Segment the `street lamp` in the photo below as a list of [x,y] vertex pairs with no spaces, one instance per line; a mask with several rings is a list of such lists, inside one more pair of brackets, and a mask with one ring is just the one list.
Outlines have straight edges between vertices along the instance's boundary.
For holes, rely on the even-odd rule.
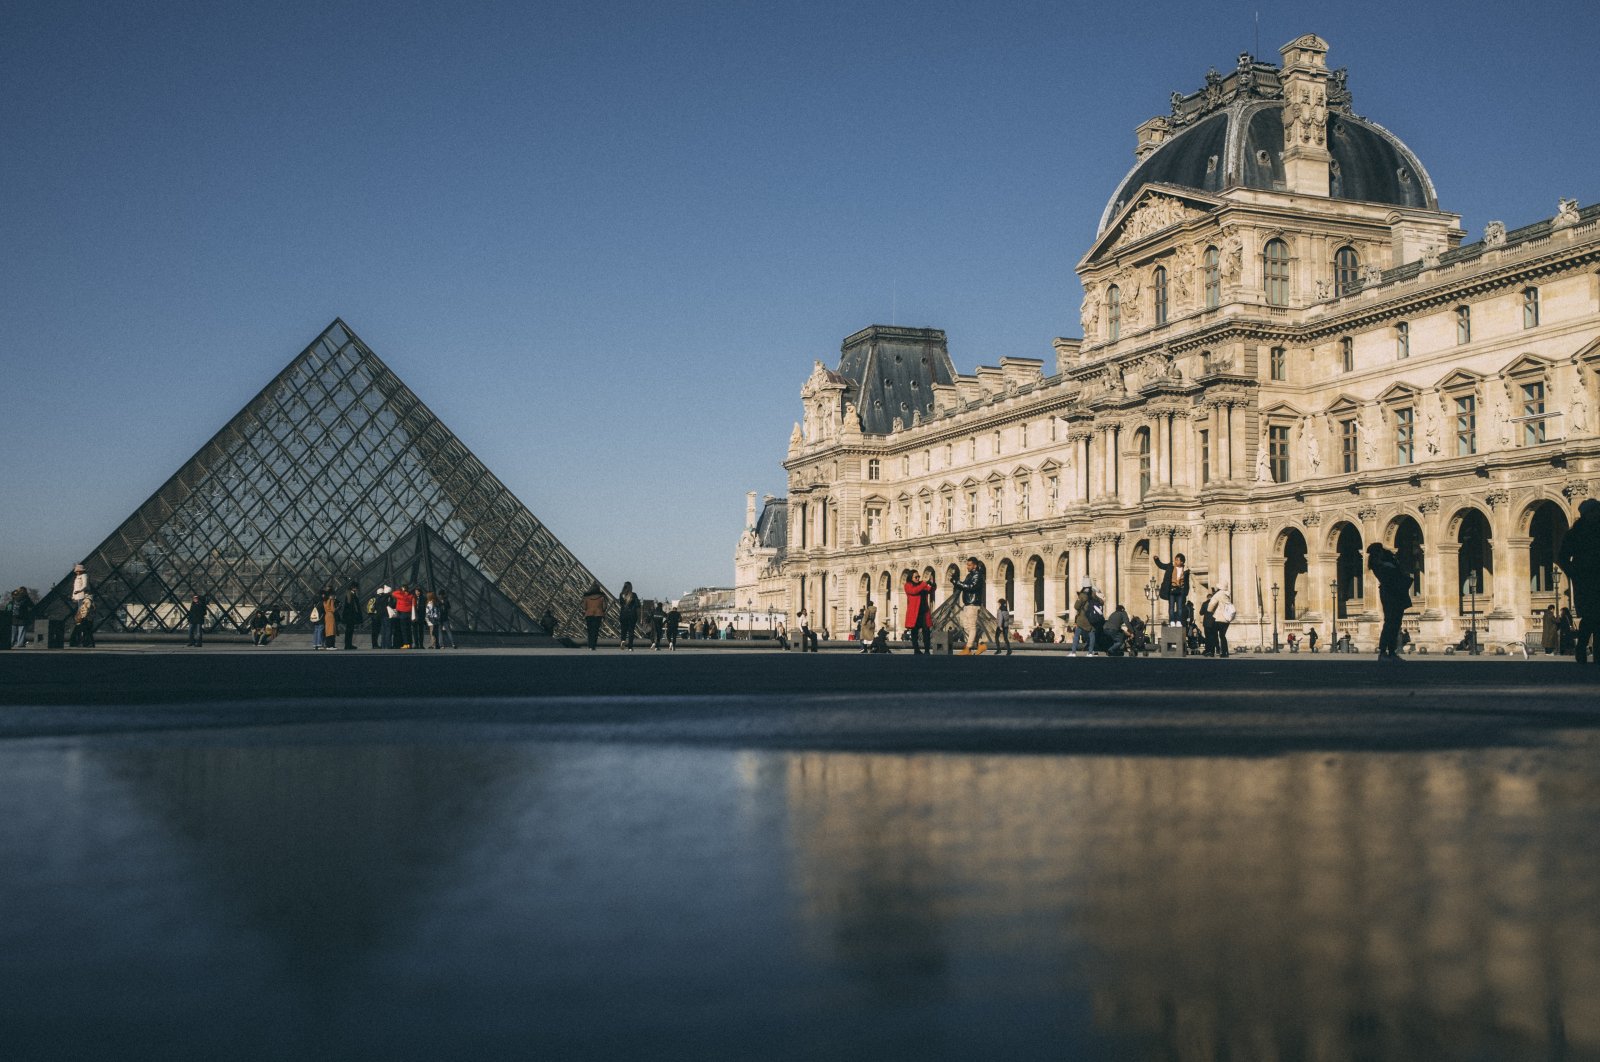
[[1152,577],[1147,583],[1145,589],[1145,593],[1150,605],[1150,616],[1149,625],[1152,632],[1155,627],[1156,622],[1155,617],[1155,602],[1158,596],[1159,588],[1156,580]]
[[1273,603],[1273,652],[1279,652],[1278,606],[1279,586],[1275,581],[1270,587]]

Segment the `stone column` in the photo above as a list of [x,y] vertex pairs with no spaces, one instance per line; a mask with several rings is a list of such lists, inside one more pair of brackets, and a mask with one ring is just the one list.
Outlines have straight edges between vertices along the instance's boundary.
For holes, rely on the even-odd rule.
[[1486,580],[1485,592],[1490,598],[1489,606],[1479,601],[1479,613],[1486,613],[1484,618],[1494,623],[1495,636],[1520,639],[1523,633],[1523,610],[1519,609],[1519,599],[1526,595],[1525,582],[1519,588],[1515,571],[1514,552],[1515,544],[1519,543],[1525,563],[1530,538],[1511,536],[1509,492],[1503,489],[1489,491],[1485,498],[1490,507],[1491,561],[1493,567],[1492,580]]
[[[1369,570],[1362,579],[1363,595],[1360,611],[1362,620],[1381,621],[1382,612],[1377,579]],[[1381,535],[1377,525],[1377,508],[1371,505],[1364,505],[1356,511],[1360,520],[1363,543],[1363,551],[1370,544],[1381,541]]]

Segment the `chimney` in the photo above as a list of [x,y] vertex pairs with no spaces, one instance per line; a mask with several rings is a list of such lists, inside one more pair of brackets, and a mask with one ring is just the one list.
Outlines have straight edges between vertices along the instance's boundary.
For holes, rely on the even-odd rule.
[[1284,100],[1283,117],[1285,148],[1283,159],[1287,191],[1325,197],[1330,194],[1330,155],[1326,145],[1328,71],[1326,63],[1328,43],[1313,34],[1306,34],[1283,46],[1280,51],[1283,61],[1280,77]]
[[747,530],[756,528],[756,504],[757,492],[753,491],[747,492],[746,525]]

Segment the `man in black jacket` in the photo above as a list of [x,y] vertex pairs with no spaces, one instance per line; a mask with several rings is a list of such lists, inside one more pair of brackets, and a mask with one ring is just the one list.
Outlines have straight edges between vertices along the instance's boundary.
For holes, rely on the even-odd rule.
[[[1597,628],[1600,624],[1600,501],[1590,498],[1579,504],[1579,517],[1563,538],[1556,560],[1571,582],[1572,602],[1580,617],[1575,644],[1575,659],[1580,663],[1588,662],[1591,641],[1596,638]],[[1594,646],[1596,663],[1600,663],[1600,643]]]
[[952,584],[959,597],[961,623],[966,635],[966,646],[961,650],[962,655],[976,655],[984,652],[987,646],[979,640],[979,621],[984,585],[983,575],[976,557],[969,557],[966,562],[966,574],[964,578],[953,579]]

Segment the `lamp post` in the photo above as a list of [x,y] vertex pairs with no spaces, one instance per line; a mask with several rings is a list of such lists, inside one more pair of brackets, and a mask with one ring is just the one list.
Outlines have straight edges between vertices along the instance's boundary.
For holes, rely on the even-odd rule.
[[1279,586],[1275,581],[1270,588],[1273,604],[1273,653],[1279,652],[1278,604]]
[[1155,604],[1158,594],[1158,585],[1153,577],[1147,583],[1145,589],[1145,594],[1149,603],[1150,609],[1149,628],[1153,631],[1156,623],[1155,614]]
[[1332,643],[1330,647],[1330,652],[1337,652],[1339,645],[1338,613],[1339,605],[1339,583],[1337,578],[1330,581],[1330,594],[1332,603],[1330,615],[1330,627],[1332,635]]
[[1471,571],[1467,579],[1467,587],[1469,599],[1469,620],[1468,655],[1477,655],[1479,650],[1476,628],[1476,585],[1478,577],[1478,571]]

